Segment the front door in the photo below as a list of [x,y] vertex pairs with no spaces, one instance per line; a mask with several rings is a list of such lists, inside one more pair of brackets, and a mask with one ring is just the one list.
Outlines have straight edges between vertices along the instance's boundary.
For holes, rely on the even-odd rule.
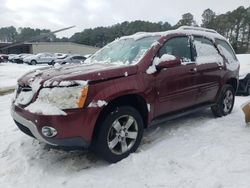
[[164,54],[170,54],[175,56],[181,59],[182,65],[175,67],[159,70],[156,74],[156,91],[157,95],[155,113],[155,117],[162,115],[166,113],[174,112],[191,106],[195,104],[195,101],[198,90],[197,81],[197,68],[195,63],[193,60],[191,50],[191,45],[189,37],[185,36],[177,37],[169,39],[162,47],[158,53],[157,57],[161,57]]

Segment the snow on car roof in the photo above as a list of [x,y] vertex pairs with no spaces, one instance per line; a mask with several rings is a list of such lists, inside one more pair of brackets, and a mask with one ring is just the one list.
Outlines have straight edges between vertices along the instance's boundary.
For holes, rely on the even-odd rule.
[[209,29],[200,27],[193,27],[187,26],[183,26],[181,27],[177,28],[179,29],[165,31],[161,32],[139,32],[129,36],[125,36],[120,38],[121,39],[131,39],[138,40],[146,37],[161,36],[166,36],[171,34],[175,34],[194,35],[198,35],[206,37],[214,41],[216,37],[218,39],[226,40],[226,38],[221,35],[214,30]]

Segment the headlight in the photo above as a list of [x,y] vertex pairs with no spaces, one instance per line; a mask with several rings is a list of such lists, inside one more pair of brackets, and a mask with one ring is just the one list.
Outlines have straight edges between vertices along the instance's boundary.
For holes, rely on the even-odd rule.
[[88,86],[72,86],[70,87],[64,87],[44,88],[40,90],[42,91],[40,91],[37,99],[36,102],[40,102],[49,104],[55,106],[60,109],[68,109],[81,108],[84,106],[88,91]]

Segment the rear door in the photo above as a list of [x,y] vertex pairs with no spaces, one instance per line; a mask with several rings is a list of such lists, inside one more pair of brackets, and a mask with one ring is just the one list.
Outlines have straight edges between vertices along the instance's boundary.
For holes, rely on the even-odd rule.
[[176,37],[168,40],[162,47],[158,53],[157,57],[160,57],[164,54],[170,54],[175,56],[181,59],[182,65],[175,67],[159,70],[156,74],[156,91],[158,95],[156,102],[155,117],[163,114],[172,112],[180,110],[194,105],[196,97],[195,97],[198,91],[197,82],[197,75],[196,70],[197,68],[193,58],[192,58],[190,38],[186,36],[179,36],[181,37]]
[[213,42],[209,39],[202,36],[194,36],[193,41],[196,51],[196,55],[195,59],[196,59],[198,78],[199,92],[198,91],[196,102],[197,104],[209,102],[214,102],[215,100],[220,87],[220,82],[222,79],[224,69],[224,65],[222,56],[220,55],[218,50],[215,46]]

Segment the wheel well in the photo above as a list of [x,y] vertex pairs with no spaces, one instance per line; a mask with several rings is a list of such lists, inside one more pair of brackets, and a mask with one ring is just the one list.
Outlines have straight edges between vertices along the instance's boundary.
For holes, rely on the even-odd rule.
[[233,78],[231,78],[225,83],[231,85],[234,89],[236,93],[238,86],[238,84],[237,79]]
[[95,136],[97,131],[100,124],[103,120],[108,114],[110,112],[116,108],[120,106],[131,106],[135,108],[141,115],[143,120],[144,126],[145,129],[147,127],[148,117],[148,111],[147,104],[144,98],[139,95],[135,94],[129,94],[131,95],[127,95],[116,98],[110,101],[109,101],[108,105],[104,107],[98,117],[95,128],[93,134],[92,138],[93,137]]

